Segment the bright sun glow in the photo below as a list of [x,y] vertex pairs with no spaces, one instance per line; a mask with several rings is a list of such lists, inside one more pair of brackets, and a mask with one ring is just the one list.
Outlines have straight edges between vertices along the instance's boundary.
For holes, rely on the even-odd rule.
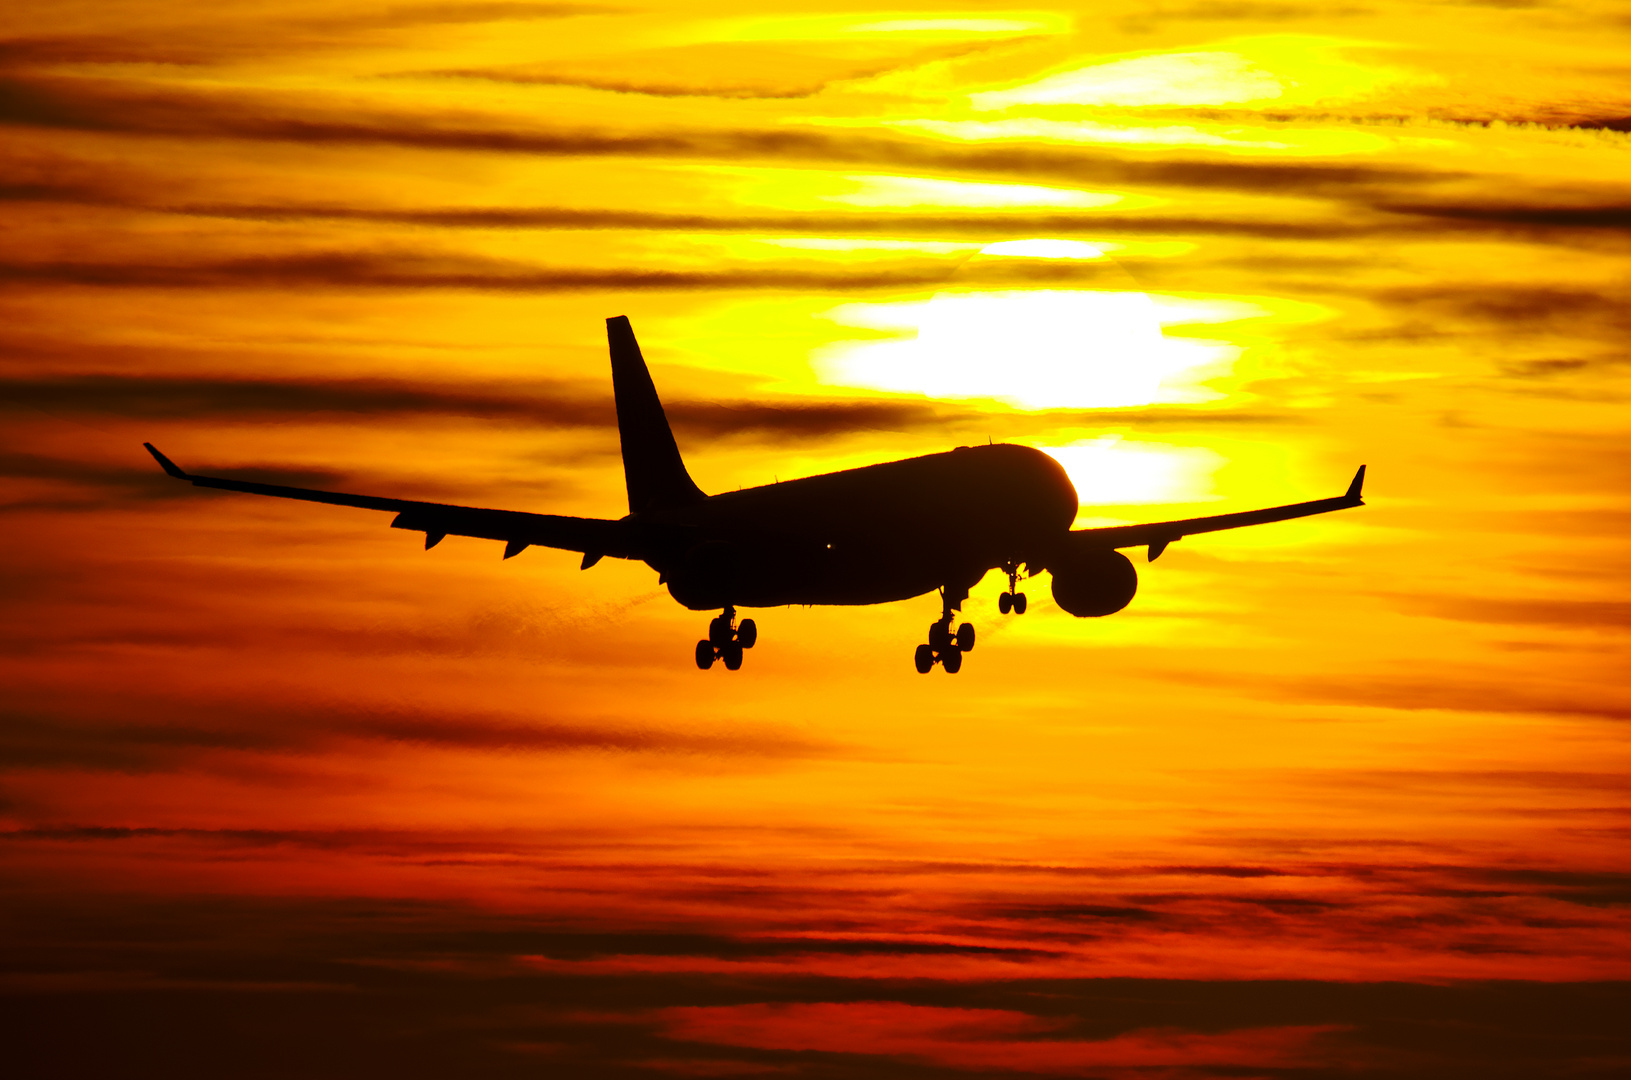
[[1206,50],[1154,53],[1085,65],[1006,89],[972,93],[967,100],[977,110],[1070,106],[1114,107],[1243,105],[1270,101],[1304,104],[1358,99],[1392,83],[1429,81],[1421,75],[1373,63],[1356,62],[1344,54],[1358,48],[1375,48],[1375,43],[1308,35],[1285,34],[1235,38]]
[[839,321],[875,329],[917,329],[916,339],[903,338],[855,346],[832,362],[834,381],[945,398],[992,398],[1028,408],[1107,407],[1150,404],[1158,398],[1163,377],[1188,364],[1165,346],[1154,304],[1142,293],[1075,290],[1007,290],[939,294],[927,302],[880,305],[847,305],[834,315]]
[[993,243],[981,249],[981,254],[1014,257],[1064,259],[1096,259],[1105,255],[1102,247],[1082,241],[1055,239],[1029,239]]
[[1211,450],[1125,440],[1119,435],[1108,435],[1064,445],[1039,447],[1059,462],[1070,476],[1083,507],[1202,501],[1212,497],[1212,475],[1225,459]]
[[884,209],[940,208],[962,210],[995,210],[1025,207],[1076,209],[1094,209],[1113,205],[1127,210],[1155,202],[1147,196],[1127,197],[1117,193],[1036,184],[992,183],[881,173],[861,173],[824,169],[689,165],[676,168],[685,176],[698,176],[722,186],[737,203],[804,210],[845,206]]
[[1082,208],[1094,208],[1108,206],[1123,201],[1117,194],[1022,184],[993,184],[904,176],[851,174],[842,178],[854,187],[844,192],[822,196],[824,201],[867,207],[945,206],[962,208],[1039,206]]
[[[895,333],[894,337],[849,346],[820,363],[827,381],[946,398],[989,398],[1028,408],[1109,407],[1144,405],[1160,400],[1164,378],[1195,365],[1194,351],[1174,347],[1162,335],[1159,309],[1145,293],[1133,290],[1053,289],[946,290],[925,302],[844,305],[828,315],[842,324]],[[979,254],[986,260],[1013,258],[1095,260],[1105,258],[1102,248],[1084,242],[1058,239],[1030,239],[987,245]]]
[[[1164,146],[1203,146],[1243,150],[1284,150],[1294,148],[1284,137],[1244,139],[1236,135],[1201,130],[1193,125],[1132,126],[1088,121],[1065,121],[1034,118],[992,120],[948,120],[923,118],[888,120],[888,126],[967,141],[1027,139],[1088,143],[1157,145]],[[1387,145],[1378,136],[1367,136],[1363,141],[1353,140],[1358,149],[1373,149]]]
[[1235,104],[1280,97],[1283,87],[1279,80],[1241,55],[1230,52],[1193,52],[1155,55],[1083,67],[1008,90],[977,93],[969,96],[976,109],[1000,109],[1018,105],[1052,105],[1056,104],[1114,106]]

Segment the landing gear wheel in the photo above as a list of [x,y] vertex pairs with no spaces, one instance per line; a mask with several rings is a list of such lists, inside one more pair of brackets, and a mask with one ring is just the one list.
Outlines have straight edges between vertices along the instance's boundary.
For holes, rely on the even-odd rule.
[[1012,606],[1015,614],[1023,615],[1026,611],[1027,607],[1027,601],[1025,593],[1014,593],[1012,599]]
[[1003,592],[998,599],[998,607],[1001,614],[1005,615],[1009,614],[1013,607],[1014,597],[1008,592]]
[[941,655],[940,660],[943,667],[948,674],[956,674],[961,668],[963,654],[960,650],[954,649]]
[[960,625],[955,638],[956,648],[961,652],[968,652],[974,648],[976,636],[974,625],[966,622]]
[[938,622],[930,625],[928,644],[936,654],[947,652],[951,647],[952,643],[948,622]]
[[731,618],[724,616],[713,618],[709,625],[708,639],[713,646],[720,648],[730,643],[732,638]]
[[757,627],[752,619],[744,619],[738,624],[736,620],[736,608],[726,604],[722,613],[709,622],[707,639],[698,643],[696,650],[696,660],[699,667],[706,670],[718,659],[723,659],[727,668],[734,671],[741,667],[744,651],[753,647],[757,640]]
[[921,674],[927,674],[932,668],[935,662],[934,652],[931,646],[927,644],[920,644],[916,650],[914,658],[916,670]]

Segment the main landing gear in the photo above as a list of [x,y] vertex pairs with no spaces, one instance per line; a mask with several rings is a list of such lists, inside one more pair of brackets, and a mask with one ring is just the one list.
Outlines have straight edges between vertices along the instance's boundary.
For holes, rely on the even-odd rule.
[[741,667],[745,650],[753,648],[757,638],[756,624],[751,618],[742,620],[738,625],[735,620],[736,612],[734,607],[727,605],[722,614],[711,621],[707,638],[697,643],[695,653],[696,665],[703,670],[709,670],[717,659],[722,659],[726,668],[733,671]]
[[1018,563],[1007,563],[1001,568],[1007,573],[1009,580],[1009,590],[999,595],[998,601],[999,613],[1006,615],[1011,611],[1015,614],[1023,615],[1027,609],[1027,599],[1025,594],[1017,591],[1018,571]]
[[950,674],[956,674],[961,668],[962,654],[973,649],[976,635],[972,624],[965,622],[960,625],[954,634],[950,628],[956,601],[947,590],[943,595],[943,615],[929,627],[928,642],[917,647],[914,658],[916,669],[920,674],[927,674],[937,662]]

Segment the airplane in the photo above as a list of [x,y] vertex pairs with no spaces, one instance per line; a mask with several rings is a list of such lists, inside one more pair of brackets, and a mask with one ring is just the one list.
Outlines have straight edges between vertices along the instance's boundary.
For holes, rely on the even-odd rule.
[[1018,581],[1047,571],[1055,604],[1075,617],[1103,617],[1124,609],[1135,596],[1139,575],[1120,549],[1146,547],[1149,563],[1183,537],[1362,506],[1363,464],[1342,496],[1254,510],[1178,520],[1071,530],[1079,508],[1079,497],[1061,464],[1038,449],[1006,443],[976,446],[708,496],[695,485],[684,464],[629,320],[621,315],[606,322],[629,513],[618,519],[581,518],[341,493],[186,473],[150,443],[142,444],[169,476],[203,487],[393,512],[392,528],[424,532],[427,551],[451,535],[503,541],[505,560],[534,545],[581,553],[585,571],[606,557],[644,561],[676,600],[690,611],[720,610],[694,648],[697,667],[738,669],[759,635],[753,618],[737,619],[738,607],[887,604],[939,591],[943,610],[913,654],[916,671],[957,673],[976,636],[972,623],[950,626],[971,588],[994,568],[1008,575],[998,611],[1023,615],[1029,606]]

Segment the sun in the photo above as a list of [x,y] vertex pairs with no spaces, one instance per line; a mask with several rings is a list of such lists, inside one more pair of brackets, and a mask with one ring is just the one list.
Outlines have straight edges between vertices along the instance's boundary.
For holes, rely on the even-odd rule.
[[891,333],[885,340],[850,344],[827,355],[820,366],[829,382],[950,399],[992,399],[1025,409],[1098,408],[1147,405],[1161,400],[1163,380],[1193,365],[1193,356],[1171,347],[1163,335],[1158,307],[1100,245],[1061,239],[1028,239],[989,244],[962,265],[952,285],[929,299],[881,304],[848,304],[828,314],[838,323]]

